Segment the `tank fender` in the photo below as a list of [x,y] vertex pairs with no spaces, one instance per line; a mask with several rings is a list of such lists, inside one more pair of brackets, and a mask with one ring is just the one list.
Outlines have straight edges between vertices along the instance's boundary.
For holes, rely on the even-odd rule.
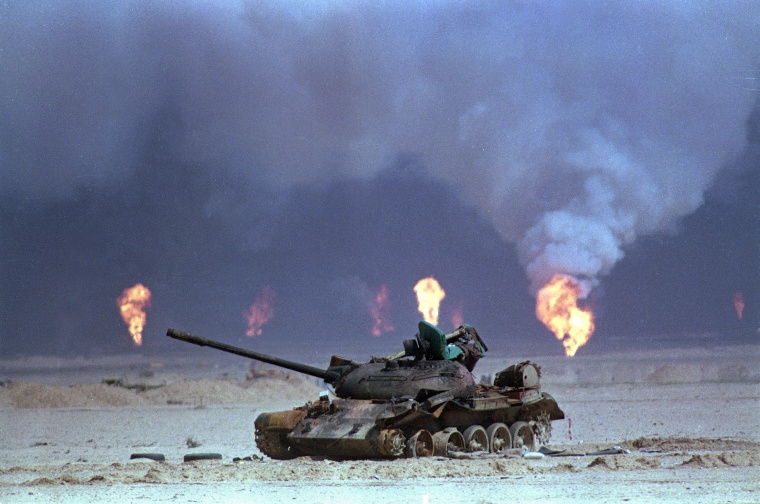
[[428,411],[437,406],[443,403],[450,401],[454,399],[454,394],[450,391],[444,391],[430,397],[428,399],[421,403],[421,408]]
[[375,417],[375,424],[382,428],[392,425],[411,414],[413,414],[419,409],[419,404],[413,400],[410,400],[399,403],[388,403],[387,409]]
[[296,408],[292,410],[273,412],[268,412],[262,413],[255,419],[255,429],[261,431],[284,430],[288,431],[293,430],[296,426],[307,414],[305,408]]
[[564,412],[559,407],[555,399],[549,393],[542,392],[539,400],[528,403],[524,403],[520,411],[519,420],[523,420],[529,422],[537,419],[542,415],[546,415],[550,421],[561,420],[565,418]]

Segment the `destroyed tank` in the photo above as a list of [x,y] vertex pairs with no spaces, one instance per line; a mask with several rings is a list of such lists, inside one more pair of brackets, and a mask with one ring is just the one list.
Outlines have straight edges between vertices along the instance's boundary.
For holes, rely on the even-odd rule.
[[496,374],[492,385],[476,384],[472,371],[476,363],[488,350],[473,326],[465,325],[446,335],[435,326],[423,321],[415,338],[404,342],[404,351],[383,358],[373,358],[367,363],[358,363],[334,355],[327,368],[323,369],[262,354],[168,328],[167,336],[201,346],[207,346],[319,378],[333,387],[334,394],[323,392],[317,400],[291,410],[261,413],[255,420],[255,440],[260,452],[274,459],[288,459],[303,456],[337,459],[390,458],[432,456],[459,456],[467,452],[501,453],[508,449],[535,450],[537,443],[547,443],[551,430],[551,421],[565,418],[553,397],[540,389],[540,367],[529,360],[508,367]]

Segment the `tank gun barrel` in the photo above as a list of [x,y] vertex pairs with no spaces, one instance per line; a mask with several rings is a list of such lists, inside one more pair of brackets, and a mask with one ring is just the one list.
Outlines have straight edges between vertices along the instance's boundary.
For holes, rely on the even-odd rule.
[[167,331],[167,336],[179,340],[201,346],[206,346],[234,354],[270,364],[297,372],[323,379],[328,383],[332,383],[341,375],[340,370],[330,368],[324,369],[263,354],[217,341],[211,340],[185,332],[170,328]]

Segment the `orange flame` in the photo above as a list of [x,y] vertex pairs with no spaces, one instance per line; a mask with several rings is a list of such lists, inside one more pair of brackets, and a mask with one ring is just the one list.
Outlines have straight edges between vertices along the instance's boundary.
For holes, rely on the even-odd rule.
[[590,309],[576,306],[581,290],[580,284],[572,278],[561,275],[555,275],[552,280],[539,291],[536,300],[536,317],[545,324],[563,344],[566,356],[570,357],[574,356],[579,347],[584,346],[593,333],[594,329],[593,315]]
[[123,291],[117,302],[122,318],[129,328],[134,344],[138,346],[142,345],[142,331],[146,322],[146,314],[145,309],[150,306],[151,294],[150,290],[139,283],[134,286]]
[[733,296],[733,303],[739,320],[741,320],[743,315],[743,311],[745,307],[745,304],[742,292],[740,291],[736,291]]
[[395,329],[390,320],[390,305],[388,297],[388,289],[384,284],[376,293],[374,302],[370,307],[370,311],[374,320],[374,325],[372,331],[372,335],[376,337]]
[[260,328],[274,317],[274,305],[275,291],[267,286],[262,289],[261,295],[255,299],[253,303],[244,314],[249,328],[245,335],[252,337],[262,335],[262,329]]
[[415,286],[414,290],[417,296],[418,304],[418,309],[426,321],[437,326],[438,321],[440,303],[445,297],[445,292],[435,278],[428,277],[420,280]]

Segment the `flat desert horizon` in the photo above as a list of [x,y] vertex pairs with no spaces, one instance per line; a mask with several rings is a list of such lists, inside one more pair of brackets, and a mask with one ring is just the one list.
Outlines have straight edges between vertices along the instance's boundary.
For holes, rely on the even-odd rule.
[[[553,395],[568,418],[554,422],[548,447],[573,456],[526,459],[513,454],[478,456],[468,459],[434,457],[413,459],[333,461],[304,457],[280,462],[262,456],[254,442],[253,421],[260,412],[289,409],[315,399],[324,386],[314,379],[206,350],[175,357],[132,355],[89,357],[23,357],[0,360],[0,502],[280,502],[284,501],[380,503],[407,502],[445,502],[494,503],[515,500],[522,502],[758,502],[760,498],[760,348],[758,344],[706,347],[678,347],[563,357],[523,356],[540,364],[542,389]],[[473,374],[484,381],[504,367],[524,359],[492,352],[479,362]],[[222,459],[183,462],[185,454],[221,453]],[[136,453],[161,453],[166,461],[129,458]],[[615,448],[623,453],[606,456],[592,453]]]

